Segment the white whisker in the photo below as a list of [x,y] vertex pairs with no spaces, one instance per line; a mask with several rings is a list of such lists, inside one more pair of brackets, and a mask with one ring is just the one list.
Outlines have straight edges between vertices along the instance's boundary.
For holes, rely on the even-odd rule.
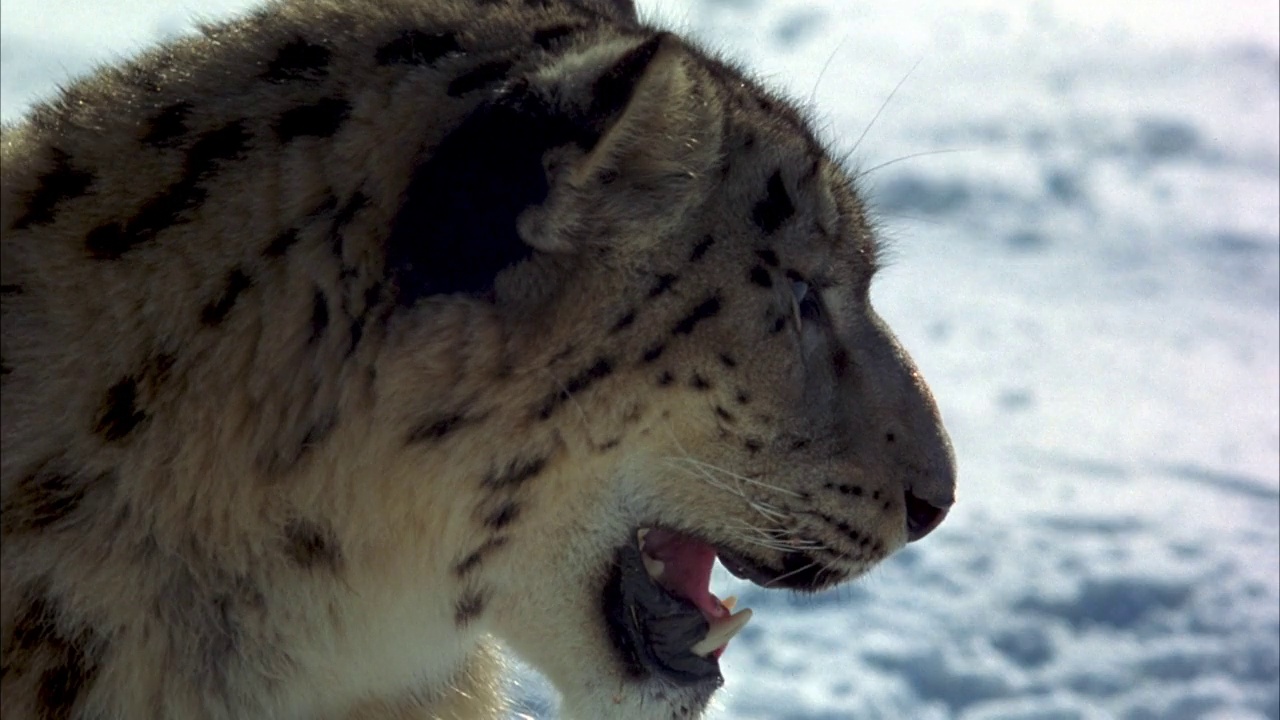
[[691,457],[677,458],[677,459],[702,466],[714,471],[731,477],[742,482],[754,485],[782,494],[789,495],[793,497],[803,497],[800,493],[793,491],[753,478],[739,474],[712,464],[697,460]]
[[696,464],[691,467],[682,466],[678,461],[687,461],[687,458],[672,458],[665,458],[671,468],[689,476],[698,478],[712,486],[730,493],[747,501],[748,506],[765,518],[777,522],[785,522],[790,518],[789,514],[766,502],[749,497],[740,486],[732,486],[711,474],[710,468]]
[[882,113],[908,78],[914,73],[923,60],[923,57],[914,64],[897,84],[885,99],[875,113],[851,148],[850,152],[856,151],[862,141],[874,125]]
[[681,458],[666,458],[667,462],[672,468],[692,477],[696,477],[701,479],[716,488],[724,490],[745,499],[746,497],[741,488],[730,485],[718,479],[705,469],[697,467],[690,468],[679,465],[675,462]]
[[796,537],[788,526],[796,515],[795,511],[785,511],[770,502],[749,496],[745,486],[758,487],[777,494],[802,498],[802,494],[727,469],[692,457],[668,426],[672,442],[682,454],[662,458],[665,465],[673,471],[698,480],[746,501],[747,505],[768,523],[763,527],[741,520],[731,520],[726,523],[730,541],[785,553],[800,550],[831,550],[828,545],[820,541]]
[[832,51],[820,70],[809,95],[808,102],[808,107],[812,108],[816,106],[816,96],[823,79],[834,59],[840,51],[848,36],[846,35],[840,40]]
[[809,570],[820,565],[815,561],[807,564],[788,573],[779,576],[772,579],[765,584],[766,587],[779,582],[782,580],[792,576]]
[[913,153],[892,159],[878,164],[868,169],[858,171],[858,177],[865,177],[876,171],[904,161],[926,156],[964,152],[969,151],[961,148],[946,148],[936,150],[924,151]]

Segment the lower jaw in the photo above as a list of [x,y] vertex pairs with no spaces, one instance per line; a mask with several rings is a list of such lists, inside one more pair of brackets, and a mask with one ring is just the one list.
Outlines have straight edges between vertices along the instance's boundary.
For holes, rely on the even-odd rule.
[[[734,608],[717,600],[702,583],[690,585],[688,579],[710,569],[706,553],[714,553],[732,574],[761,586],[811,592],[839,582],[848,575],[798,550],[782,554],[776,567],[767,566],[750,557],[687,536],[681,541],[679,531],[643,530],[637,533],[637,543],[625,542],[615,552],[601,596],[601,606],[609,638],[626,677],[636,681],[659,680],[666,687],[680,686],[708,698],[723,682],[718,659],[726,644],[751,615],[747,609],[732,616],[745,616],[736,627],[722,622]],[[674,550],[686,541],[693,544],[693,559],[676,570],[677,586],[669,585],[660,557],[666,560],[669,572]],[[666,587],[683,587],[678,594]],[[716,632],[710,635],[711,624],[716,622]],[[646,561],[656,562],[656,568],[646,566]],[[706,651],[714,643],[721,647]]]
[[709,625],[701,613],[684,601],[671,596],[652,582],[641,564],[639,550],[629,543],[618,550],[602,595],[602,607],[611,641],[621,660],[625,673],[633,680],[657,678],[696,690],[704,690],[707,697],[724,682],[716,656],[701,657],[690,652],[689,648],[706,636]]

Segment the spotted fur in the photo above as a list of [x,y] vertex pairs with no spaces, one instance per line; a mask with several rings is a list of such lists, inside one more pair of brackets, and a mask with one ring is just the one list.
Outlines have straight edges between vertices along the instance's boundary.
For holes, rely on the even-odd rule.
[[641,527],[661,525],[695,534],[813,590],[856,576],[905,543],[912,497],[943,508],[952,501],[954,469],[947,439],[923,381],[866,300],[878,246],[854,185],[791,105],[693,44],[640,22],[625,0],[466,2],[462,0],[283,0],[85,77],[2,132],[2,347],[0,705],[5,719],[503,718],[495,639],[543,671],[563,694],[567,718],[699,718],[709,699],[708,686],[671,685],[628,663],[611,642],[599,605],[617,550]]

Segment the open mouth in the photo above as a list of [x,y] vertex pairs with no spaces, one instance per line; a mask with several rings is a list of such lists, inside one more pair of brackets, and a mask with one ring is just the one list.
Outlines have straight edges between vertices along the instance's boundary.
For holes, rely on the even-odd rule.
[[[715,687],[722,683],[718,659],[731,639],[744,628],[751,617],[750,609],[735,610],[736,598],[719,599],[709,591],[710,574],[717,555],[731,573],[759,584],[771,584],[788,570],[769,568],[756,561],[717,547],[690,535],[663,528],[641,528],[631,541],[618,548],[612,571],[603,591],[603,608],[610,635],[630,673],[636,678],[656,675],[681,684],[708,684]],[[827,583],[811,572],[788,578],[785,586],[808,590]],[[784,556],[784,566],[800,563],[800,557],[805,557],[805,566],[814,565],[811,559],[796,552],[794,557]]]

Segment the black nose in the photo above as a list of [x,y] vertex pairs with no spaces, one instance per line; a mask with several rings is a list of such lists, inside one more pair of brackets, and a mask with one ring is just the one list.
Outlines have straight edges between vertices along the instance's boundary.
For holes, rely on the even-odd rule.
[[909,542],[914,542],[923,538],[933,531],[944,520],[950,507],[938,507],[918,497],[910,491],[906,491],[905,496],[907,533]]

